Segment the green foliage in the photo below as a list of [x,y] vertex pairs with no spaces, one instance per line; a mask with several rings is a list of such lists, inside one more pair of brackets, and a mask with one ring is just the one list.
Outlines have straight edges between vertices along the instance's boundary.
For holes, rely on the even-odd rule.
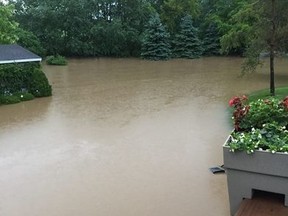
[[216,3],[218,9],[222,8],[221,12],[217,14],[212,15],[212,19],[214,19],[219,29],[222,34],[221,40],[222,53],[236,53],[243,54],[245,48],[250,41],[254,36],[254,30],[252,26],[254,23],[258,22],[259,18],[259,13],[256,13],[254,9],[253,10],[254,4],[254,0],[235,0],[228,3],[222,0]]
[[16,32],[18,25],[19,24],[12,19],[13,13],[14,8],[13,5],[9,5],[7,6],[0,2],[0,44],[7,44],[14,43],[16,42],[18,38]]
[[[40,97],[49,96],[52,94],[52,90],[49,84],[48,80],[45,75],[41,70],[39,63],[23,63],[19,64],[8,64],[0,65],[0,78],[1,82],[0,89],[0,96],[10,96],[21,93],[29,93],[36,97]],[[29,98],[28,94],[26,98]]]
[[61,56],[57,54],[58,55],[52,56],[48,56],[46,59],[47,64],[50,65],[61,65],[59,66],[67,65],[67,59],[66,61],[65,57]]
[[50,86],[47,78],[46,75],[42,72],[40,68],[36,68],[35,70],[31,70],[29,76],[30,74],[30,77],[27,83],[27,90],[36,97],[45,97],[50,96],[52,95],[52,91],[51,84]]
[[0,105],[3,104],[12,104],[19,103],[21,101],[19,97],[12,95],[0,95]]
[[180,28],[181,28],[179,33],[175,35],[175,39],[173,41],[173,56],[177,58],[187,58],[191,59],[193,58],[197,58],[201,56],[203,51],[202,46],[202,44],[198,37],[198,29],[195,28],[192,23],[192,17],[188,15],[183,18],[181,22]]
[[165,28],[162,24],[158,14],[157,14],[153,16],[152,16],[149,21],[143,36],[141,54],[142,57],[146,59],[155,60],[166,60],[170,58],[171,53],[169,40],[171,36],[167,32]]
[[16,11],[16,18],[22,28],[34,34],[40,40],[42,47],[45,47],[48,55],[55,55],[58,53],[65,56],[134,56],[140,55],[140,36],[144,29],[143,28],[153,10],[151,6],[147,1],[139,0],[95,0],[91,1],[87,0],[64,0],[60,2],[55,0],[29,1],[31,0],[10,0],[15,3]]
[[204,52],[203,50],[203,55],[210,56],[219,55],[220,53],[221,46],[220,43],[220,38],[217,27],[214,23],[210,23],[207,27],[203,32],[203,46]]
[[[149,19],[154,13],[159,12],[163,25],[168,26],[169,32],[172,36],[180,33],[181,25],[181,18],[190,15],[193,19],[193,25],[200,29],[205,55],[217,55],[220,42],[222,54],[228,54],[245,55],[250,58],[245,69],[254,69],[254,65],[260,62],[247,48],[259,53],[259,38],[261,38],[261,52],[269,49],[268,43],[271,36],[271,1],[247,0],[92,0],[45,0],[8,0],[16,6],[13,12],[13,6],[0,6],[2,11],[4,7],[6,12],[0,14],[0,41],[16,42],[19,37],[18,43],[43,57],[43,46],[49,55],[54,55],[58,53],[64,56],[113,56],[117,57],[130,56],[139,56],[141,52],[142,37]],[[288,51],[288,0],[277,0],[276,16],[276,51]],[[15,19],[26,32],[19,31],[15,34],[17,23],[13,21]],[[1,39],[2,35],[8,35],[8,39]]]
[[167,25],[169,30],[172,34],[176,33],[179,29],[178,27],[181,22],[181,19],[186,16],[189,15],[193,17],[197,17],[199,15],[200,11],[200,5],[198,0],[165,0],[162,5],[161,16],[163,22]]
[[[278,152],[288,152],[288,131],[286,127],[288,126],[288,97],[285,97],[283,101],[275,98],[265,99],[266,100],[260,99],[256,101],[251,102],[247,105],[243,105],[241,100],[236,103],[234,103],[238,97],[234,97],[228,104],[233,105],[235,109],[239,109],[237,104],[241,104],[240,108],[246,111],[241,117],[237,123],[239,125],[239,129],[235,127],[235,131],[231,134],[231,138],[228,144],[232,153],[236,150],[245,151],[250,154],[259,149],[262,150],[267,150],[273,153]],[[235,115],[232,116],[235,118]]]
[[98,56],[113,56],[117,57],[130,56],[135,56],[139,55],[139,52],[141,44],[139,36],[138,37],[139,33],[133,28],[126,28],[122,25],[120,21],[115,21],[110,23],[107,22],[103,22],[96,25],[91,29],[92,34],[94,35],[91,41],[94,48],[94,53]]
[[[243,73],[255,71],[257,66],[261,64],[260,58],[259,57],[261,52],[269,52],[270,62],[270,95],[275,96],[275,85],[274,72],[275,74],[274,64],[275,52],[287,51],[287,46],[284,44],[287,43],[288,33],[287,29],[288,25],[288,2],[284,0],[279,0],[259,1],[253,0],[249,6],[250,10],[250,14],[254,13],[253,16],[257,18],[251,23],[247,25],[249,30],[246,31],[246,35],[248,35],[248,39],[247,46],[245,54],[247,58],[243,67]],[[244,13],[245,16],[245,10],[242,10],[238,13]],[[241,21],[237,20],[237,24],[241,23]]]
[[22,101],[27,101],[32,100],[36,97],[32,94],[30,93],[23,91],[25,92],[18,92],[12,95],[17,97]]
[[0,105],[3,104],[13,104],[18,103],[22,101],[27,101],[32,100],[36,97],[30,93],[26,92],[18,92],[13,94],[11,93],[3,95],[0,95]]
[[230,150],[233,152],[237,150],[242,151],[246,151],[249,155],[257,150],[267,150],[273,153],[280,152],[288,152],[288,131],[285,126],[281,126],[276,122],[272,122],[263,125],[263,127],[259,128],[252,128],[251,131],[235,132],[231,133],[231,139],[229,143]]
[[283,125],[288,125],[288,113],[284,106],[283,107],[282,101],[278,101],[280,100],[273,98],[269,98],[271,99],[260,100],[262,99],[249,103],[249,107],[250,107],[249,111],[245,117],[241,122],[240,124],[240,128],[245,129],[243,130],[248,129],[252,127],[255,127],[260,128],[263,124],[267,123],[271,123],[275,121],[279,123],[280,125],[285,126]]
[[20,28],[18,28],[17,33],[18,38],[17,43],[18,44],[36,54],[43,57],[44,55],[45,57],[45,51],[41,44],[41,43],[37,37],[31,32],[24,30]]

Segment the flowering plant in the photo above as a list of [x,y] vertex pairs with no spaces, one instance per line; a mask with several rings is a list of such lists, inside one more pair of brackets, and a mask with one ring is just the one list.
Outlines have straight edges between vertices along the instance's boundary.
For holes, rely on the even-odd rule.
[[241,97],[233,97],[229,102],[230,106],[234,107],[234,110],[232,118],[234,121],[234,130],[231,135],[230,140],[228,144],[232,153],[236,150],[246,151],[249,155],[256,150],[262,150],[269,151],[273,153],[280,152],[288,153],[288,97],[284,98],[284,100],[279,100],[274,98],[266,99],[261,99],[248,103],[248,99],[245,95]]

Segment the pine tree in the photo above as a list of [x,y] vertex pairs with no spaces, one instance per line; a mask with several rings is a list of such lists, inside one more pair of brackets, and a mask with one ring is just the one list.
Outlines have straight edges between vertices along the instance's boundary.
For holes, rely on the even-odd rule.
[[217,28],[215,24],[212,23],[204,30],[203,35],[203,48],[204,50],[203,55],[209,56],[218,55],[220,54],[221,47],[220,43],[220,39],[219,34]]
[[194,27],[192,22],[192,18],[189,14],[183,18],[182,19],[180,26],[181,29],[179,33],[175,35],[175,39],[173,41],[173,56],[177,58],[197,58],[201,56],[203,52],[202,45],[202,44],[198,37],[198,29]]
[[158,14],[154,15],[156,16],[151,17],[146,28],[142,42],[141,56],[146,59],[157,60],[166,60],[170,58],[171,53],[169,39],[170,39],[170,35],[162,24]]

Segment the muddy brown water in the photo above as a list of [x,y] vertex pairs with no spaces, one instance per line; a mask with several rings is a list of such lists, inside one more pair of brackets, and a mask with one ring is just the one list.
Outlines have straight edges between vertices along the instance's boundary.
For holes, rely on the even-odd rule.
[[[268,65],[267,64],[254,75],[242,78],[237,77],[240,73],[242,58],[216,58],[212,57],[193,60],[175,60],[160,62],[153,62],[135,59],[70,59],[68,67],[54,67],[44,65],[44,70],[53,87],[53,96],[13,105],[0,107],[0,216],[165,216],[229,216],[229,207],[225,175],[213,175],[207,170],[210,166],[222,164],[222,145],[231,128],[227,112],[227,101],[234,95],[245,94],[255,90],[269,87]],[[276,85],[288,85],[288,59],[277,59]]]

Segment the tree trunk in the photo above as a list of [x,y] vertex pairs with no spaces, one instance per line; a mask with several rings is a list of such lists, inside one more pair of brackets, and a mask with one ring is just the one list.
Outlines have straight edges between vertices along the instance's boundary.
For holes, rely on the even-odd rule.
[[272,2],[272,16],[271,20],[272,24],[272,30],[270,46],[270,92],[271,96],[275,96],[275,86],[274,71],[274,67],[275,49],[275,36],[276,32],[275,17],[275,0],[271,0]]
[[274,50],[275,49],[271,48],[270,55],[270,92],[271,96],[275,96],[275,87],[274,72]]

